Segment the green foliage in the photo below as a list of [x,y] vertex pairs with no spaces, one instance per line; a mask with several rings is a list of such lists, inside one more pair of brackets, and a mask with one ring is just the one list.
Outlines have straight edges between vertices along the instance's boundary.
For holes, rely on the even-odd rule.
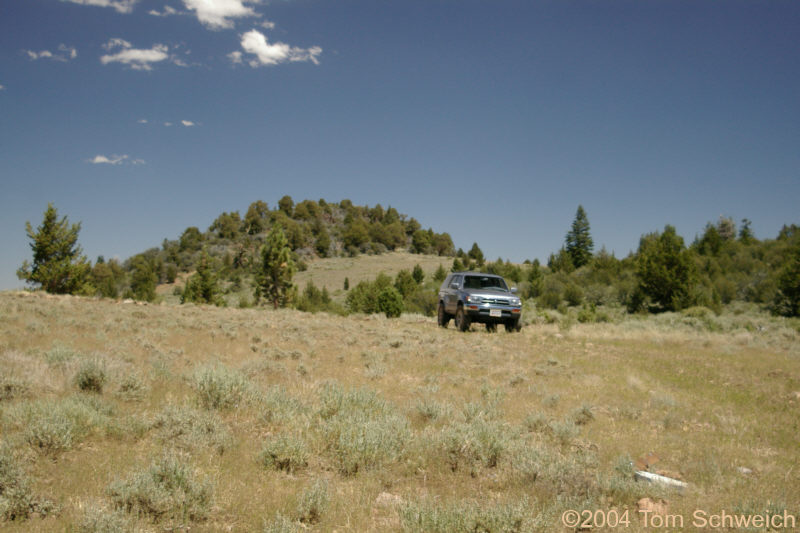
[[251,393],[251,386],[246,377],[239,372],[231,370],[220,364],[203,366],[195,371],[192,383],[197,392],[199,404],[206,409],[218,409],[235,408],[247,400]]
[[262,296],[272,303],[274,308],[287,305],[292,299],[294,294],[294,285],[292,281],[295,269],[287,239],[280,225],[272,227],[261,253],[261,264],[256,276],[257,286],[254,296],[257,302]]
[[165,443],[187,451],[192,451],[200,447],[209,448],[222,455],[232,445],[233,437],[215,412],[201,411],[188,406],[181,406],[167,405],[153,420],[151,428],[155,430],[158,440]]
[[117,298],[123,285],[125,284],[126,276],[124,269],[117,260],[113,259],[106,263],[100,255],[97,262],[92,268],[90,276],[91,283],[96,289],[96,294],[100,296],[111,298]]
[[218,282],[218,275],[214,268],[213,262],[206,252],[204,251],[198,264],[196,273],[189,278],[181,296],[181,303],[185,303],[189,302],[211,304],[219,306],[225,303],[220,294],[220,290]]
[[438,283],[441,283],[446,279],[447,273],[442,264],[440,263],[437,269],[434,273],[433,279]]
[[548,261],[548,268],[553,272],[562,272],[568,274],[575,270],[575,265],[573,264],[571,255],[563,247],[555,254],[550,254]]
[[690,253],[685,247],[682,237],[678,236],[673,226],[666,225],[663,233],[654,233],[644,236],[641,240],[636,261],[636,267],[640,290],[662,309],[674,311],[682,309],[690,305],[692,292],[696,274]]
[[270,440],[265,444],[259,456],[259,460],[266,468],[284,471],[288,473],[294,473],[304,468],[308,465],[308,461],[310,453],[307,444],[301,439],[295,436],[286,435],[282,434],[277,437]]
[[322,311],[340,314],[344,311],[340,306],[333,301],[326,287],[320,289],[310,280],[298,298],[295,305],[297,309],[306,312],[322,312]]
[[91,506],[86,509],[83,516],[77,525],[76,533],[133,533],[135,530],[131,519],[123,512],[119,510],[113,510],[98,506]]
[[243,226],[245,231],[248,235],[256,235],[266,230],[268,223],[268,215],[269,211],[268,206],[265,202],[259,200],[250,204],[245,215]]
[[169,520],[183,525],[187,521],[195,521],[204,520],[209,514],[213,498],[213,488],[209,481],[200,479],[195,475],[193,467],[175,455],[167,454],[154,461],[147,470],[134,472],[126,479],[112,483],[108,488],[109,495],[116,508],[141,516],[149,517],[155,522]]
[[474,242],[470,250],[467,254],[468,257],[476,263],[478,267],[482,266],[485,261],[484,255],[482,251],[476,242]]
[[579,205],[573,222],[570,231],[566,234],[565,243],[565,249],[571,260],[572,265],[577,269],[589,263],[592,257],[593,241],[590,232],[590,227],[587,215],[583,207]]
[[30,223],[26,221],[26,232],[31,241],[30,246],[33,252],[33,264],[26,260],[17,272],[18,278],[30,284],[39,286],[47,292],[58,294],[82,294],[91,293],[92,289],[89,283],[90,265],[77,242],[79,232],[81,227],[80,223],[70,225],[66,216],[58,220],[58,212],[52,204],[48,204],[42,224],[34,231]]
[[387,318],[399,317],[402,313],[403,309],[403,298],[399,292],[393,287],[384,287],[379,293],[377,299],[377,310],[380,312],[385,314]]
[[218,238],[223,239],[233,240],[237,238],[243,226],[239,211],[235,211],[230,213],[224,212],[215,220],[209,228],[209,231],[215,233]]
[[158,279],[153,260],[147,257],[143,254],[139,254],[130,260],[132,270],[129,296],[141,301],[154,301],[156,298],[156,287]]
[[369,314],[381,312],[386,312],[379,309],[378,300],[379,295],[384,289],[392,286],[392,281],[390,277],[380,272],[373,282],[366,281],[362,281],[348,291],[346,298],[346,305],[349,311],[353,313],[362,313]]
[[345,391],[337,385],[328,385],[321,390],[321,407],[318,414],[321,422],[320,430],[325,449],[332,457],[340,473],[347,475],[353,475],[360,471],[375,469],[397,460],[403,452],[405,442],[411,437],[407,419],[395,412],[394,408],[372,391],[361,389]]
[[404,504],[399,511],[402,530],[409,533],[516,533],[527,530],[525,523],[533,513],[527,506],[527,502],[525,500],[516,504],[496,504],[488,506],[473,502],[461,502],[450,504],[428,501],[413,502]]
[[197,227],[192,226],[187,228],[180,237],[179,242],[179,251],[185,251],[192,252],[200,250],[204,239],[203,236]]
[[315,524],[321,519],[322,515],[328,506],[330,499],[328,492],[328,484],[323,480],[317,480],[311,487],[303,491],[298,502],[296,510],[296,517],[302,524]]
[[43,517],[56,510],[53,503],[34,495],[29,478],[23,471],[10,449],[3,444],[0,448],[0,520],[5,521],[25,520],[35,513]]
[[74,378],[75,385],[82,391],[89,392],[101,393],[107,379],[107,375],[105,369],[105,365],[100,359],[89,359],[82,362]]
[[774,301],[773,309],[777,314],[793,317],[800,316],[800,238],[791,250],[785,263],[778,276],[778,289]]
[[278,205],[279,210],[286,214],[288,217],[292,217],[294,212],[294,204],[293,200],[290,195],[285,195],[279,200]]

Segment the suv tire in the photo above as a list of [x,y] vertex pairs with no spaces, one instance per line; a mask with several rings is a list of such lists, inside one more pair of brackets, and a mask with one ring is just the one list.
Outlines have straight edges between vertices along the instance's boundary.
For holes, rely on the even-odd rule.
[[458,330],[463,332],[468,330],[470,327],[470,320],[463,308],[463,305],[459,304],[456,314],[455,319],[455,323]]
[[519,332],[521,329],[521,325],[519,319],[515,319],[517,320],[511,320],[505,323],[505,327],[506,331],[510,333],[515,332]]
[[497,324],[495,323],[486,323],[486,328],[487,332],[491,333],[495,333],[497,330]]
[[442,302],[439,302],[438,308],[437,321],[439,326],[443,328],[447,328],[451,317],[445,310]]

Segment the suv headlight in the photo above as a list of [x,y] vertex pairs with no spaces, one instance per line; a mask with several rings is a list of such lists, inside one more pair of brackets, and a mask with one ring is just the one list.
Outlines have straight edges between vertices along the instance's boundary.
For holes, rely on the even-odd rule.
[[482,303],[482,298],[479,296],[471,295],[467,295],[466,300],[467,302],[472,303]]
[[521,304],[521,300],[518,298],[513,298],[509,300],[510,305],[513,306],[520,306]]

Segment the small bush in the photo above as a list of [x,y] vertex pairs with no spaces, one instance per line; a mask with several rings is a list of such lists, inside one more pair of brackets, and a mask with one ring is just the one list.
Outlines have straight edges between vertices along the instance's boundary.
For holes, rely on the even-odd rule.
[[131,521],[125,514],[118,510],[110,510],[106,508],[97,506],[92,506],[87,509],[77,526],[76,531],[79,533],[107,533],[132,532],[135,530]]
[[9,521],[26,519],[35,514],[46,516],[56,509],[52,502],[34,496],[31,488],[29,479],[19,466],[16,459],[7,448],[3,447],[0,450],[0,519]]
[[90,359],[82,362],[74,378],[75,385],[82,391],[89,392],[102,393],[103,387],[107,378],[105,366],[101,361],[94,359]]
[[125,375],[119,385],[116,394],[121,399],[129,401],[138,401],[142,400],[148,389],[147,385],[139,375],[135,373]]
[[4,377],[0,379],[0,401],[16,399],[28,396],[30,392],[30,386],[28,382],[12,377]]
[[221,455],[231,446],[232,438],[228,430],[215,414],[196,410],[190,407],[167,406],[155,419],[151,427],[156,430],[159,440],[165,443],[170,443],[182,449],[193,450],[200,446],[209,447]]
[[184,523],[188,520],[197,521],[205,519],[208,515],[212,503],[213,491],[211,484],[205,480],[198,480],[191,467],[175,455],[165,455],[152,463],[147,470],[134,473],[125,480],[112,483],[108,488],[108,492],[116,508],[141,516],[146,516],[157,522],[167,519]]
[[346,475],[352,475],[359,471],[375,468],[399,458],[410,435],[407,419],[395,413],[388,403],[373,392],[365,389],[357,389],[346,391],[336,384],[327,384],[321,391],[321,407],[317,413],[323,423],[319,430],[326,449],[332,456],[340,472]]
[[532,514],[527,507],[527,500],[515,504],[502,504],[491,506],[482,506],[476,502],[462,502],[446,505],[425,501],[408,503],[402,506],[399,513],[402,530],[411,533],[452,533],[471,532],[494,533],[513,533],[523,531],[526,519]]
[[384,313],[388,319],[398,317],[403,313],[403,299],[400,293],[393,287],[385,287],[379,292],[377,300],[377,307],[378,311]]
[[26,442],[43,454],[54,456],[70,448],[92,431],[98,429],[109,430],[111,426],[111,417],[113,410],[95,397],[82,395],[70,397],[61,401],[45,400],[24,403],[16,406],[8,412],[13,421],[24,428],[23,437]]
[[298,523],[286,517],[279,513],[273,520],[267,523],[265,522],[262,533],[297,533],[300,529]]
[[224,409],[237,407],[247,399],[251,392],[251,387],[246,377],[239,372],[233,371],[220,364],[199,368],[194,374],[193,385],[197,392],[200,405],[208,409]]
[[594,419],[594,415],[590,407],[584,404],[582,407],[576,409],[570,414],[570,418],[573,423],[578,426],[587,424]]
[[460,423],[443,428],[439,436],[439,447],[445,455],[445,460],[452,471],[466,469],[472,472],[478,464],[490,468],[496,467],[507,448],[511,439],[509,428],[503,425],[478,418],[468,423]]
[[309,454],[308,448],[305,442],[298,437],[282,435],[277,438],[267,443],[264,447],[259,457],[261,463],[267,468],[285,471],[289,473],[293,473],[307,466]]
[[297,519],[304,524],[315,524],[320,520],[329,503],[328,487],[326,482],[318,480],[308,489],[303,492],[298,502],[296,512]]

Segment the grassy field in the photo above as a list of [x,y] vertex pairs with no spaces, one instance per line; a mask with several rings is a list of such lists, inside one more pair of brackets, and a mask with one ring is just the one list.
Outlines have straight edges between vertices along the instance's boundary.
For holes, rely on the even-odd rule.
[[[392,321],[376,315],[342,317],[280,310],[125,304],[112,301],[0,292],[0,529],[6,531],[576,531],[562,524],[562,512],[572,509],[629,516],[627,531],[657,531],[640,509],[649,505],[685,524],[668,530],[713,530],[693,527],[693,512],[800,515],[800,335],[797,322],[747,312],[672,314],[601,324],[549,324],[531,318],[520,334],[489,333],[475,325],[469,334],[437,328],[435,320],[411,314]],[[648,469],[689,483],[681,492],[632,479],[636,461],[651,463]],[[347,267],[303,273],[319,284],[338,285]]]

